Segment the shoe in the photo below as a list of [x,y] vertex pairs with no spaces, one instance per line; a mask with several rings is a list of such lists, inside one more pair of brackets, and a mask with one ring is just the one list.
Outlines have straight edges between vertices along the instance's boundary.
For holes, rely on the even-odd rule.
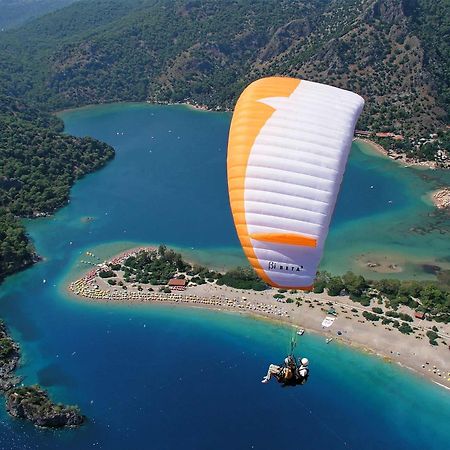
[[269,382],[269,378],[268,380],[266,377],[264,377],[261,382],[262,383],[266,384],[267,383]]

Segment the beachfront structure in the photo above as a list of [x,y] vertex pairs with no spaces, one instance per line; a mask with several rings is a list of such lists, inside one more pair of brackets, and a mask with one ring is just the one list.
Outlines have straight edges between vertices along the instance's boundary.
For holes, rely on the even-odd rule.
[[181,279],[173,278],[169,280],[168,285],[171,290],[176,290],[183,291],[185,290],[187,286],[187,282],[186,279]]

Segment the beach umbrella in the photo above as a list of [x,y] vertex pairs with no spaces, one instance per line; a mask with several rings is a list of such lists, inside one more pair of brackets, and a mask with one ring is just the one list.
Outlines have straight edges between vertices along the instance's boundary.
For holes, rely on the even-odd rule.
[[258,275],[271,286],[282,288],[311,289],[321,257],[354,134],[355,125],[365,101],[355,93],[326,85],[292,78],[270,77],[255,81],[243,91],[236,105],[230,129],[227,160],[227,172],[230,203],[236,229],[245,254]]

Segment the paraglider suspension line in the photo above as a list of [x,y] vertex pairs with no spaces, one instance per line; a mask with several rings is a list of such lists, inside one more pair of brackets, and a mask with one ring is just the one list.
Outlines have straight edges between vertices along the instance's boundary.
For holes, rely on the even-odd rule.
[[294,356],[294,351],[297,345],[297,341],[295,336],[294,335],[291,339],[290,351],[289,355],[292,356]]

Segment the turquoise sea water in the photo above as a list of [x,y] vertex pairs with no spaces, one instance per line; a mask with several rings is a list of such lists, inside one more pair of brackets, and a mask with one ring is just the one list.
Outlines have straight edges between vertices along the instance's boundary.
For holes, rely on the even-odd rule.
[[[96,221],[87,225],[80,222],[79,226],[91,234],[87,242],[132,240],[142,242],[163,242],[189,250],[193,248],[195,256],[211,264],[226,265],[246,264],[234,231],[228,202],[226,180],[226,147],[230,114],[199,112],[182,106],[161,107],[144,104],[119,105],[84,108],[63,113],[67,131],[77,135],[92,135],[113,145],[117,150],[117,159],[100,172],[89,176],[73,189],[74,210],[70,207],[56,216],[64,222],[69,214],[72,221],[79,221],[79,216],[94,216]],[[430,278],[434,275],[423,270],[423,263],[450,269],[450,222],[447,215],[437,214],[427,197],[429,192],[443,184],[450,185],[450,171],[428,171],[404,168],[389,160],[375,156],[362,144],[354,144],[334,216],[321,268],[338,274],[350,269],[374,277],[386,276],[370,272],[364,262],[368,260],[393,263],[402,267],[404,271],[394,276],[406,278]],[[95,177],[95,182],[89,183],[90,177]]]
[[[269,362],[279,361],[287,350],[291,331],[281,326],[236,315],[150,305],[99,305],[70,298],[65,291],[65,283],[87,267],[80,262],[88,249],[103,258],[133,244],[165,242],[183,249],[190,256],[222,266],[244,262],[238,249],[227,203],[224,162],[229,115],[193,111],[181,106],[113,105],[68,112],[63,115],[69,133],[95,136],[116,146],[117,158],[104,169],[81,180],[72,190],[71,203],[53,217],[27,222],[28,230],[44,260],[30,269],[9,278],[0,288],[0,313],[23,348],[21,373],[27,383],[40,382],[59,401],[79,404],[90,421],[81,429],[55,432],[34,429],[30,424],[11,419],[0,409],[0,449],[42,448],[167,449],[267,449],[278,447],[322,449],[365,448],[443,449],[450,443],[450,393],[377,358],[337,345],[327,346],[320,337],[305,335],[300,350],[312,360],[312,376],[307,386],[297,389],[282,389],[274,383],[266,385],[259,384]],[[439,219],[426,216],[431,209],[425,202],[413,200],[409,194],[410,184],[425,194],[428,185],[439,181],[426,181],[355,148],[333,226],[325,264],[338,265],[332,255],[339,247],[339,236],[355,221],[361,226],[391,215],[393,232],[397,218],[435,224]],[[426,248],[427,235],[418,235],[414,240],[425,258],[444,257],[444,250]],[[384,234],[377,229],[372,245],[382,252]],[[354,228],[345,239],[354,239],[364,252],[372,249],[359,242]],[[399,230],[395,252],[405,249]],[[435,241],[445,248],[443,235],[436,231]]]

